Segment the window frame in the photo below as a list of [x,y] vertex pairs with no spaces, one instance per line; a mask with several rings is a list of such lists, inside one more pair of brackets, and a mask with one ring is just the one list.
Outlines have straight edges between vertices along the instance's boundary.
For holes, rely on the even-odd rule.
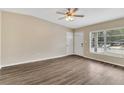
[[[117,57],[124,58],[124,57],[123,53],[122,56],[117,56],[111,55],[107,54],[109,55],[96,52],[94,52],[91,50],[92,46],[91,48],[92,44],[91,41],[92,43],[92,36],[91,36],[93,32],[106,32],[112,30],[117,30],[124,29],[124,27],[114,27],[116,28],[111,28],[99,30],[90,31],[89,34],[89,41],[90,39],[89,44],[89,52],[95,54],[104,55],[108,56]],[[120,55],[121,55],[121,54],[120,53]]]

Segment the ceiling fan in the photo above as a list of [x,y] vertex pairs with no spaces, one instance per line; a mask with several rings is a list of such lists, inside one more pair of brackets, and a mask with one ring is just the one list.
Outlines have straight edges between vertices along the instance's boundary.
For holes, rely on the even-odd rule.
[[81,17],[81,18],[85,16],[83,15],[76,15],[76,12],[80,9],[76,8],[66,8],[66,12],[61,12],[57,11],[56,13],[58,14],[65,15],[57,20],[60,20],[65,19],[67,21],[73,21],[74,19],[74,17]]

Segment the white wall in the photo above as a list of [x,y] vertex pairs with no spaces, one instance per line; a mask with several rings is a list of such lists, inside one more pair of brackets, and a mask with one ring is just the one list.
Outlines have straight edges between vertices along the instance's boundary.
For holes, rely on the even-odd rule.
[[[15,64],[19,64],[32,61],[39,60],[56,57],[66,55],[66,32],[71,31],[73,30],[45,21],[34,17],[17,14],[14,13],[2,12],[2,56],[2,66],[6,66]],[[115,57],[103,55],[94,54],[90,53],[89,48],[89,34],[91,31],[102,30],[115,27],[124,27],[124,18],[122,19],[120,19],[112,21],[102,23],[89,26],[78,29],[75,30],[78,31],[83,31],[84,35],[84,55],[85,57],[94,59],[107,62],[124,66],[124,59],[122,58]]]
[[84,55],[85,57],[93,59],[102,61],[110,63],[119,65],[124,66],[124,58],[115,57],[104,55],[94,54],[90,52],[90,47],[89,44],[90,44],[89,40],[90,42],[89,37],[89,33],[92,31],[96,31],[108,29],[113,28],[120,27],[124,27],[124,18],[120,19],[115,20],[102,23],[96,24],[90,26],[84,27],[77,29],[75,30],[78,31],[82,31],[84,34]]
[[6,12],[2,12],[2,66],[6,66],[16,64],[20,64],[25,62],[29,62],[37,60],[39,60],[56,57],[66,55],[66,32],[71,31],[71,30],[62,26],[51,23],[34,17],[28,16],[12,13]]
[[2,23],[1,14],[1,10],[0,13],[0,69],[1,67],[1,27]]

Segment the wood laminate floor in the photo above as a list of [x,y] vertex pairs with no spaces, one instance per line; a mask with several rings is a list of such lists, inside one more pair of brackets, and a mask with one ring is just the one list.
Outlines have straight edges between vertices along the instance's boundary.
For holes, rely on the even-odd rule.
[[14,66],[4,68],[1,70],[0,71],[0,84],[3,85],[25,85],[40,85],[38,84],[45,85],[43,84],[48,85],[82,85],[87,84],[85,85],[90,85],[110,84],[124,84],[124,68],[96,61],[87,59],[77,56],[68,56],[66,57],[65,57],[54,59],[38,62],[31,63]]

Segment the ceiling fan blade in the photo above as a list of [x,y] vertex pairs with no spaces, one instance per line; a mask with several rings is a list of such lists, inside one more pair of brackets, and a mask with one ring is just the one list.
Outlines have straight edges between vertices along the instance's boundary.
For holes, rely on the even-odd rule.
[[59,11],[55,13],[65,15],[65,13],[61,12],[59,12]]
[[75,8],[71,10],[73,11],[71,12],[76,13],[74,12],[78,11],[78,8]]
[[68,10],[64,8],[64,9],[61,10],[61,12],[66,13]]
[[66,18],[64,17],[60,17],[62,18],[58,18],[58,20],[61,20]]
[[72,11],[71,10],[71,8],[67,8],[68,12]]
[[84,17],[84,15],[72,15],[75,17]]

